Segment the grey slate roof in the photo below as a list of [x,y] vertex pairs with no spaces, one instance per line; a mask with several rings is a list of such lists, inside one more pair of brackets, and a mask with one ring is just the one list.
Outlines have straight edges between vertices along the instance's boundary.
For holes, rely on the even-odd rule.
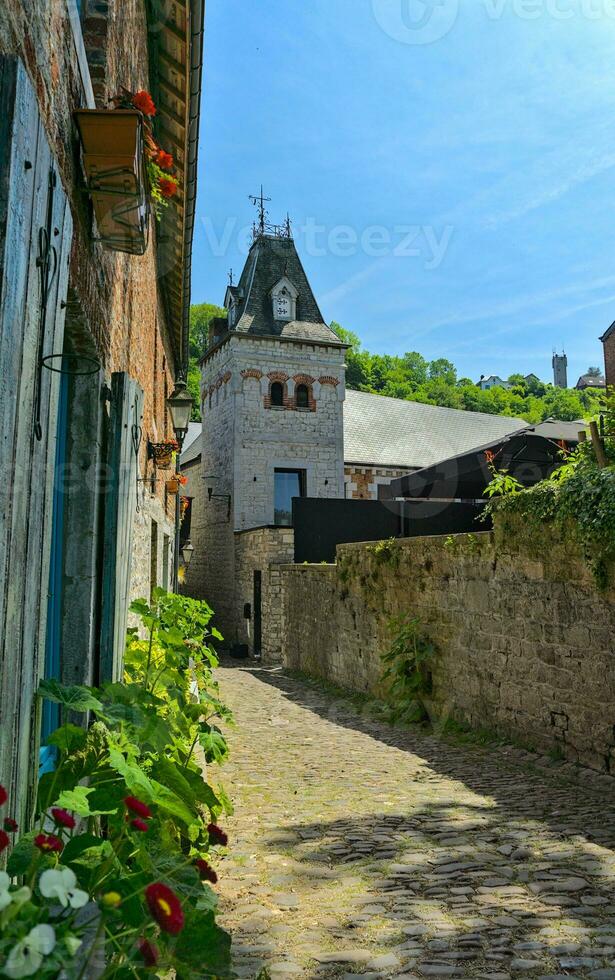
[[[261,235],[256,239],[251,248],[237,287],[233,287],[235,295],[239,296],[238,315],[233,331],[252,335],[271,336],[310,341],[342,346],[342,342],[325,323],[306,275],[293,240],[271,235]],[[298,291],[297,304],[297,320],[287,322],[274,319],[270,291],[285,275]]]
[[198,426],[198,431],[186,446],[187,441],[180,457],[180,466],[188,465],[196,460],[200,457],[202,449],[202,423],[191,423],[190,425]]
[[[344,407],[344,462],[358,465],[418,469],[496,441],[514,432],[528,428],[528,424],[525,420],[456,410],[354,391],[347,389]],[[200,435],[181,456],[181,466],[194,462],[202,452]],[[565,437],[558,431],[557,438]]]
[[422,468],[468,451],[527,427],[529,423],[520,419],[463,411],[348,390],[344,407],[344,455],[346,463],[407,468]]

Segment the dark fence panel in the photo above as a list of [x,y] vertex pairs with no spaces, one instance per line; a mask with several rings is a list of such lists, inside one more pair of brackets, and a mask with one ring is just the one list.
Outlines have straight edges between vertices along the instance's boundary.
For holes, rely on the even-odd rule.
[[483,508],[482,504],[414,500],[385,502],[364,500],[294,498],[293,503],[293,521],[295,541],[295,563],[335,562],[337,544],[381,540],[390,538],[459,533],[490,529],[490,523],[479,523],[476,519]]

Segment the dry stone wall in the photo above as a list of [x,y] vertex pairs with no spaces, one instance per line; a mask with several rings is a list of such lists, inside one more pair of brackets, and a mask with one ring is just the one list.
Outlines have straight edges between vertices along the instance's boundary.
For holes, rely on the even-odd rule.
[[440,720],[451,718],[477,728],[484,726],[545,751],[554,750],[564,758],[615,775],[615,589],[600,593],[578,547],[548,528],[528,545],[510,528],[505,532],[413,539],[377,544],[339,546],[337,566],[287,566],[281,571],[284,596],[283,644],[287,666],[357,691],[382,695],[380,655],[390,646],[389,621],[402,613],[420,617],[423,631],[439,649],[433,665],[433,711]]

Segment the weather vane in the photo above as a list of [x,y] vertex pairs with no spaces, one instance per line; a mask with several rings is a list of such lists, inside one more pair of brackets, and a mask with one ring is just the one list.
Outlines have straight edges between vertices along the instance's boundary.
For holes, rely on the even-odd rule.
[[264,196],[263,186],[261,184],[260,196],[249,195],[249,198],[253,204],[257,207],[259,219],[258,222],[258,230],[261,235],[265,234],[267,223],[268,214],[265,208],[265,203],[270,201],[272,199]]

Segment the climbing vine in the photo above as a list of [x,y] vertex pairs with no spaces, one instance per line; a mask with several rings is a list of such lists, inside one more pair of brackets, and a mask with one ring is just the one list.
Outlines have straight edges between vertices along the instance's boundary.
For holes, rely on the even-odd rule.
[[524,489],[506,473],[493,470],[494,478],[486,491],[492,498],[484,513],[496,517],[516,516],[523,525],[525,534],[530,535],[544,524],[557,526],[564,536],[571,535],[582,547],[587,561],[599,586],[605,589],[609,583],[609,566],[615,559],[615,395],[608,399],[600,440],[581,442],[574,452],[562,451],[563,464],[547,479],[528,489]]

